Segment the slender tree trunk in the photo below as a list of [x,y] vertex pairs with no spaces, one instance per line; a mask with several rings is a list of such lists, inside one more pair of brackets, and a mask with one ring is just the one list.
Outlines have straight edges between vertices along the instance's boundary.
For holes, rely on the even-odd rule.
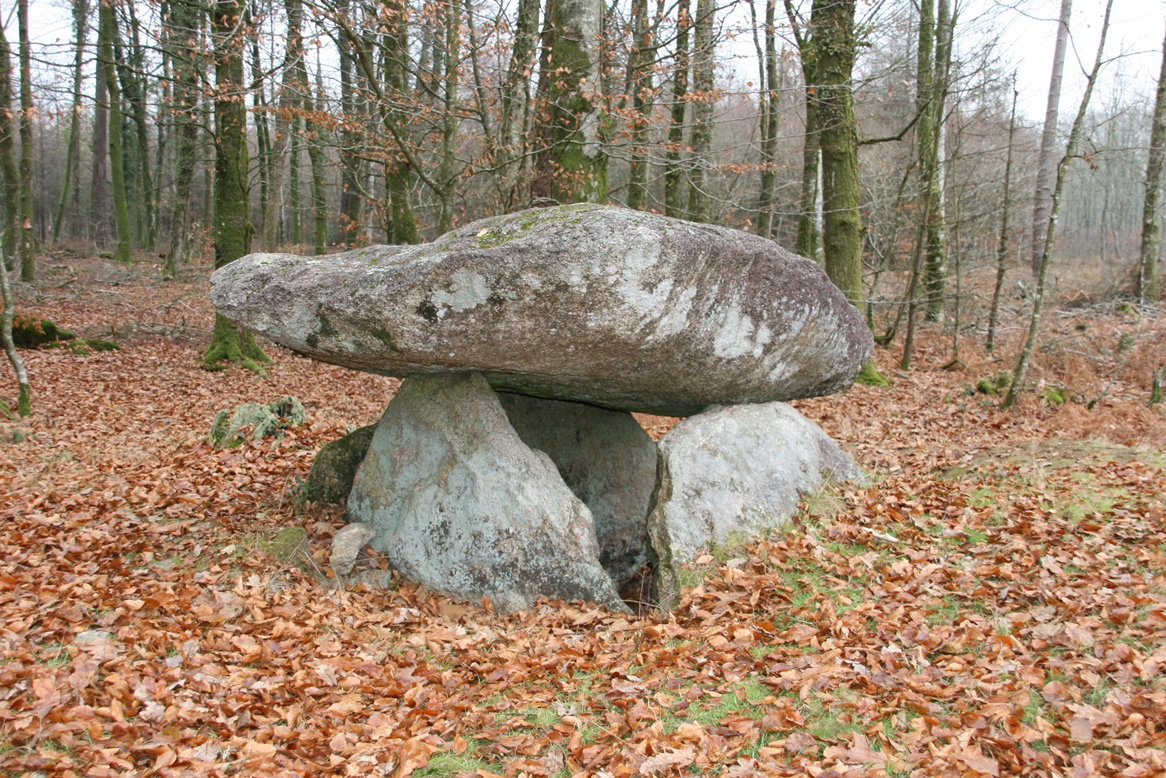
[[21,193],[19,222],[21,279],[26,282],[34,282],[36,277],[35,252],[35,234],[33,230],[34,207],[33,188],[33,132],[34,110],[31,82],[31,53],[28,14],[28,0],[18,0],[17,5],[19,36],[19,55],[21,79],[20,96],[20,136],[21,144],[20,167]]
[[1027,337],[1017,360],[1007,394],[1002,404],[1003,409],[1012,406],[1024,389],[1028,369],[1038,336],[1051,259],[1051,252],[1056,230],[1059,207],[1067,171],[1070,163],[1076,154],[1089,103],[1102,63],[1102,59],[1109,26],[1113,0],[1107,0],[1095,61],[1087,79],[1085,91],[1076,115],[1065,150],[1056,167],[1047,223],[1045,239],[1042,244],[1043,250],[1037,276],[1037,282]]
[[133,0],[128,0],[127,4],[130,26],[130,49],[127,65],[120,68],[122,88],[127,103],[133,111],[133,118],[137,132],[138,160],[137,172],[139,179],[138,196],[141,202],[141,212],[144,222],[141,239],[145,249],[152,253],[156,239],[155,194],[149,154],[149,123],[146,104],[147,94],[145,55],[140,40],[139,26],[134,8]]
[[2,246],[3,254],[3,267],[12,269],[18,260],[20,199],[21,190],[16,153],[16,128],[11,79],[11,50],[2,25],[0,23],[0,175],[2,179],[4,207],[4,222]]
[[14,297],[10,287],[6,265],[10,262],[7,254],[0,256],[0,298],[2,298],[2,313],[0,313],[0,343],[14,371],[18,386],[18,395],[17,410],[20,416],[27,416],[31,414],[31,392],[29,380],[21,357],[15,346],[12,335],[13,320],[15,308]]
[[759,113],[760,159],[759,191],[756,224],[757,235],[768,238],[773,236],[773,205],[776,195],[776,179],[777,161],[775,157],[779,115],[778,111],[779,91],[775,24],[776,0],[767,0],[764,29],[765,45],[763,49],[757,33],[758,26],[754,0],[750,0],[749,5],[753,31],[754,44],[758,61],[760,87],[758,101]]
[[1137,295],[1140,300],[1156,301],[1159,295],[1157,266],[1160,240],[1160,224],[1158,216],[1158,206],[1162,182],[1161,178],[1166,157],[1166,38],[1163,44],[1163,56],[1157,88],[1152,122],[1149,154],[1146,171],[1139,272],[1137,280]]
[[100,23],[99,56],[103,62],[109,103],[109,157],[112,180],[115,219],[117,234],[117,249],[115,255],[116,261],[129,262],[132,258],[132,244],[130,218],[124,173],[122,136],[121,95],[114,53],[114,42],[116,35],[115,12],[110,0],[102,0],[99,14]]
[[[76,191],[73,187],[80,147],[80,120],[83,109],[82,96],[87,29],[88,5],[87,0],[74,0],[73,7],[75,41],[73,74],[72,105],[66,155],[66,163],[62,190],[52,227],[52,239],[54,243],[59,240],[67,202],[69,198],[70,190]],[[72,216],[72,231],[76,233],[77,222],[76,202]]]
[[[340,78],[341,128],[339,133],[340,149],[340,235],[344,245],[351,246],[357,242],[363,218],[362,209],[363,198],[359,181],[362,173],[362,164],[357,147],[359,135],[353,128],[363,119],[358,116],[355,89],[355,75],[353,47],[359,44],[342,36],[338,41]],[[352,12],[349,0],[339,0],[336,11],[349,19]],[[453,4],[453,0],[448,0],[446,6]]]
[[454,0],[449,0],[443,10],[444,53],[445,57],[444,69],[441,159],[438,173],[440,206],[437,230],[438,236],[453,229],[453,209],[456,193],[457,173],[455,169],[458,138],[459,116],[458,79],[460,48],[460,4]]
[[951,53],[952,20],[949,0],[938,0],[933,65],[931,72],[930,94],[922,121],[930,128],[927,167],[928,198],[931,204],[927,226],[924,288],[927,297],[926,318],[930,321],[938,321],[942,314],[946,280],[947,245],[946,234],[944,168],[945,113]]
[[650,159],[649,141],[650,117],[654,102],[653,68],[656,56],[655,34],[649,19],[649,0],[632,0],[632,44],[628,62],[628,83],[632,98],[633,111],[630,120],[629,181],[626,203],[629,208],[640,210],[645,208],[647,195],[647,176]]
[[694,41],[693,64],[693,86],[694,98],[691,143],[692,158],[689,177],[687,219],[699,222],[708,221],[711,215],[706,172],[710,166],[716,102],[715,98],[714,63],[715,36],[714,32],[716,3],[712,0],[698,0],[693,35]]
[[798,49],[803,80],[805,124],[803,138],[802,171],[795,244],[795,252],[821,263],[821,236],[819,228],[820,168],[821,153],[818,129],[818,80],[813,36],[802,32],[800,20],[791,0],[783,0],[791,31]]
[[268,196],[264,204],[262,221],[261,244],[264,251],[273,251],[279,244],[282,236],[285,176],[288,170],[289,147],[292,143],[293,117],[295,111],[296,63],[303,55],[300,28],[300,9],[298,3],[284,4],[288,14],[287,39],[274,126],[274,134],[269,152],[269,185]]
[[1018,98],[1018,91],[1016,85],[1016,77],[1014,73],[1013,82],[1013,94],[1008,137],[1008,143],[1003,188],[1004,188],[1000,230],[996,254],[996,276],[990,310],[986,345],[986,349],[990,354],[994,349],[998,320],[999,304],[1007,267],[1007,257],[1009,241],[1009,222],[1011,206],[1010,190],[1016,125],[1016,109]]
[[[320,256],[327,252],[327,204],[325,181],[324,127],[315,119],[309,118],[306,122],[308,152],[311,169],[311,183],[314,220],[314,254]],[[309,107],[312,115],[320,115],[323,111],[323,86],[319,70],[316,74],[317,81],[315,98],[309,91],[305,96],[305,102]]]
[[[244,38],[241,21],[245,10],[242,0],[216,0],[212,10],[212,30],[214,41],[216,87],[214,103],[215,125],[215,267],[220,268],[249,253],[253,233],[248,192],[248,155],[243,56]],[[263,373],[261,364],[271,361],[256,342],[253,334],[217,314],[211,341],[203,357],[204,366],[214,367],[220,362],[237,362],[256,372]]]
[[1039,275],[1041,264],[1046,253],[1044,243],[1048,230],[1051,202],[1051,193],[1057,168],[1057,160],[1055,147],[1061,88],[1069,31],[1069,23],[1072,7],[1072,0],[1062,0],[1043,130],[1039,154],[1033,217],[1031,266],[1034,278]]
[[[401,143],[406,137],[406,120],[399,110],[382,105],[382,121],[397,142],[397,149],[387,149],[384,174],[389,195],[392,230],[392,242],[396,244],[416,244],[421,241],[412,207],[411,178],[409,162]],[[384,82],[389,95],[402,99],[407,93],[408,29],[408,7],[404,0],[386,0],[386,31],[384,37]]]
[[198,84],[197,63],[195,59],[202,28],[201,8],[193,0],[170,0],[170,38],[173,42],[172,65],[173,75],[171,115],[176,128],[175,171],[175,198],[171,211],[169,245],[163,271],[163,278],[176,278],[178,264],[189,259],[190,207],[189,203],[192,181],[198,160]]
[[[859,210],[860,186],[858,171],[858,138],[851,80],[857,45],[855,26],[856,0],[813,0],[811,22],[819,95],[819,139],[822,157],[823,239],[825,269],[830,279],[861,312],[865,296],[862,275],[863,227]],[[863,369],[858,380],[867,383],[886,384],[871,360]]]
[[[109,113],[108,78],[105,58],[100,53],[101,34],[100,9],[99,11],[98,32],[99,48],[95,66],[95,84],[91,184],[89,219],[91,236],[96,245],[104,248],[110,239],[111,217],[112,213],[109,183]],[[99,7],[109,0],[97,0]]]
[[685,190],[683,186],[683,169],[682,165],[691,57],[689,37],[691,27],[690,0],[678,0],[676,46],[670,112],[670,119],[666,152],[665,175],[665,212],[667,216],[680,217],[685,213]]
[[[257,230],[262,238],[268,233],[266,223],[270,215],[269,201],[270,195],[270,181],[272,162],[270,128],[264,84],[264,73],[261,60],[259,45],[259,29],[252,29],[250,36],[251,69],[252,73],[251,86],[256,143],[256,169],[259,185],[259,212],[260,222]],[[248,11],[249,26],[255,27],[254,12]]]

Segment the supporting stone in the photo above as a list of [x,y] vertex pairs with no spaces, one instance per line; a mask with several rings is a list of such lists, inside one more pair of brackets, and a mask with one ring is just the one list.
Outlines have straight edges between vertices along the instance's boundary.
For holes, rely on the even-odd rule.
[[523,444],[487,381],[477,373],[412,378],[403,383],[381,419],[365,459],[357,473],[348,506],[351,519],[371,523],[377,534],[370,545],[387,554],[393,566],[407,577],[439,593],[474,602],[487,595],[500,612],[529,608],[539,596],[595,602],[617,610],[626,610],[610,577],[600,564],[594,525],[589,508],[567,488],[550,457]]
[[649,553],[646,519],[656,480],[656,445],[630,413],[607,410],[583,404],[535,398],[500,392],[499,399],[518,435],[527,445],[548,455],[566,484],[591,510],[600,551],[600,561],[619,589],[648,563]]
[[657,560],[655,575],[656,598],[661,609],[673,608],[679,595],[678,566],[724,543],[743,542],[785,523],[795,513],[800,496],[818,489],[826,480],[843,481],[861,477],[861,471],[820,428],[784,402],[714,408],[680,422],[659,442],[659,479],[647,528]]

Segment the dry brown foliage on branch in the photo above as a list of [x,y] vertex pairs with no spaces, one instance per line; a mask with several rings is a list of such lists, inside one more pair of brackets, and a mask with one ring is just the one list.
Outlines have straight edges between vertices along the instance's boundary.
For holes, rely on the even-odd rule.
[[[633,620],[579,604],[543,602],[534,611],[503,617],[402,584],[392,591],[325,591],[300,567],[281,565],[266,549],[278,527],[303,526],[319,566],[341,515],[296,500],[296,486],[321,444],[378,417],[394,382],[322,365],[275,348],[267,379],[243,370],[205,372],[196,367],[211,323],[204,278],[165,286],[145,280],[146,269],[74,261],[78,278],[22,303],[82,335],[119,338],[123,350],[82,356],[63,350],[26,352],[35,391],[35,416],[0,428],[6,441],[18,427],[25,442],[0,447],[0,771],[69,775],[229,775],[287,774],[523,776],[629,775],[1160,775],[1166,772],[1166,480],[1166,424],[1133,378],[1120,380],[1095,410],[1032,397],[1010,414],[968,387],[1001,367],[965,343],[963,371],[939,371],[948,354],[938,335],[924,338],[914,373],[896,374],[891,353],[882,366],[894,385],[799,403],[875,475],[872,485],[812,496],[788,530],[722,558],[703,557],[678,610]],[[307,404],[308,423],[282,436],[217,453],[204,440],[217,409],[290,394]],[[1049,352],[1039,367],[1046,382],[1075,377],[1088,392],[1082,368]],[[1091,313],[1088,327],[1129,328],[1124,313]],[[670,421],[643,419],[658,434]],[[0,396],[16,389],[5,375]]]

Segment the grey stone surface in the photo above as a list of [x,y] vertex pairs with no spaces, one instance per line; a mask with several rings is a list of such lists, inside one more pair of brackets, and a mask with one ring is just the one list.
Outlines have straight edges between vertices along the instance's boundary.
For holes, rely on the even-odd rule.
[[330,559],[330,565],[337,576],[345,576],[353,570],[357,558],[361,549],[373,539],[376,533],[372,525],[361,522],[352,522],[338,529],[333,538]]
[[376,426],[369,424],[323,446],[316,456],[304,484],[304,493],[307,499],[335,505],[348,498],[356,472],[370,445]]
[[218,412],[213,420],[209,437],[213,446],[218,449],[237,446],[246,440],[279,435],[281,430],[291,425],[302,424],[305,420],[305,411],[301,402],[293,396],[288,396],[267,404],[245,403],[230,409],[223,409]]
[[525,444],[549,455],[566,485],[587,505],[593,516],[602,565],[619,589],[648,562],[649,551],[645,520],[656,481],[656,445],[631,414],[577,403],[541,399],[508,393],[499,393],[498,397],[512,425]]
[[872,351],[872,338],[860,315],[814,263],[784,250],[771,241],[728,228],[686,222],[615,207],[580,204],[524,212],[478,221],[422,246],[374,247],[323,257],[254,253],[213,272],[211,298],[221,314],[290,348],[320,360],[387,375],[410,376],[455,371],[480,371],[496,389],[629,410],[685,417],[714,404],[752,403],[828,394],[848,386]]
[[347,509],[354,520],[370,523],[377,530],[371,546],[386,553],[396,570],[434,591],[473,602],[487,595],[502,612],[528,608],[538,596],[594,602],[625,610],[612,581],[599,563],[599,551],[590,510],[565,485],[550,457],[523,444],[487,381],[477,373],[413,378],[403,382],[378,425],[368,452],[357,473]]
[[657,559],[656,586],[661,607],[671,607],[678,593],[677,566],[720,544],[745,540],[786,522],[794,514],[800,496],[818,489],[825,480],[843,481],[862,477],[861,471],[819,427],[786,404],[779,402],[714,408],[678,423],[659,443],[659,481],[647,527]]

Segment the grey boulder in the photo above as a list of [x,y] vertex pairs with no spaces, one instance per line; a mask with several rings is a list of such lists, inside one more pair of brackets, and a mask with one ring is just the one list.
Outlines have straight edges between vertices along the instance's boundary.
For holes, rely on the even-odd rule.
[[355,430],[323,446],[316,456],[304,483],[303,492],[306,498],[328,504],[338,504],[348,498],[357,469],[365,456],[375,431],[375,425],[369,425]]
[[645,522],[656,479],[656,445],[630,413],[609,410],[583,404],[541,399],[501,392],[498,397],[513,427],[526,446],[548,454],[569,489],[586,504],[593,517],[601,563],[619,589],[649,561],[649,546]]
[[714,404],[753,403],[829,394],[850,385],[874,346],[861,315],[813,262],[781,249],[772,241],[729,228],[692,223],[615,207],[581,204],[523,212],[482,220],[444,235],[432,244],[404,247],[374,247],[323,257],[252,253],[213,273],[211,297],[220,314],[301,353],[346,367],[398,377],[477,370],[498,390],[635,411],[686,417]]
[[334,573],[338,576],[348,575],[353,569],[361,549],[375,537],[375,530],[371,525],[361,522],[353,522],[342,527],[334,534],[331,548],[330,563]]
[[591,513],[563,482],[549,456],[526,446],[511,426],[497,396],[480,374],[417,377],[403,382],[378,425],[367,454],[356,475],[347,510],[353,519],[371,524],[377,533],[370,545],[385,553],[399,572],[434,591],[473,603],[487,595],[502,612],[529,608],[538,596],[589,601],[626,611],[610,578],[599,563],[599,550]]
[[818,489],[827,480],[839,482],[863,477],[860,470],[826,433],[787,404],[777,402],[714,408],[678,423],[659,443],[659,477],[654,505],[648,519],[648,531],[657,559],[655,584],[661,608],[673,607],[679,592],[677,567],[720,545],[742,542],[784,523],[795,513],[800,496]]

